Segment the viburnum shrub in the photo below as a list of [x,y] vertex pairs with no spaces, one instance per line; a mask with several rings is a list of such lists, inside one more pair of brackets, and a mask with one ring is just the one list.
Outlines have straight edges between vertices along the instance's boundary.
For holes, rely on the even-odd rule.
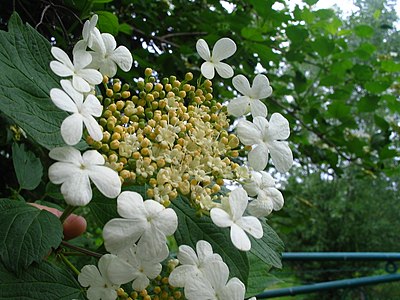
[[[197,53],[205,61],[199,68],[201,75],[196,80],[190,71],[182,79],[172,75],[167,78],[158,78],[156,71],[146,68],[142,77],[126,83],[116,77],[117,68],[129,72],[133,63],[132,54],[125,46],[117,46],[113,35],[100,32],[96,26],[98,17],[94,15],[84,25],[81,39],[70,54],[53,45],[48,56],[48,45],[33,29],[22,25],[17,16],[13,16],[8,33],[2,32],[0,38],[9,42],[1,52],[3,57],[25,39],[35,41],[31,47],[19,52],[32,55],[34,47],[44,46],[44,54],[36,61],[30,61],[28,67],[9,57],[11,71],[26,76],[17,85],[9,104],[4,96],[0,108],[9,119],[14,133],[13,160],[20,189],[33,190],[40,184],[47,183],[46,196],[64,200],[66,205],[59,219],[42,209],[47,207],[26,205],[24,200],[4,199],[0,201],[2,216],[0,221],[1,273],[13,291],[0,291],[0,295],[17,295],[35,298],[40,291],[42,299],[83,299],[242,299],[253,296],[265,288],[268,269],[280,266],[281,241],[266,223],[266,218],[271,212],[282,208],[284,200],[271,175],[265,171],[270,157],[274,167],[281,173],[287,172],[293,163],[292,153],[286,140],[290,135],[289,122],[278,112],[269,116],[264,100],[273,93],[268,78],[262,74],[255,75],[252,86],[244,75],[234,75],[234,69],[227,63],[236,50],[236,43],[226,36],[217,41],[211,51],[206,41],[201,38],[196,45]],[[62,238],[61,222],[71,222],[72,211],[84,206],[102,228],[102,244],[95,253]],[[217,75],[227,79],[233,77],[232,83],[237,90],[237,98],[225,102],[213,93],[212,79]],[[25,149],[23,141],[30,141],[47,154],[52,163],[41,162],[34,152]],[[88,263],[78,271],[70,255],[87,255]],[[22,99],[24,94],[36,80],[34,99],[29,103]],[[11,106],[23,102],[18,113]],[[39,73],[41,67],[55,74]],[[42,179],[43,168],[49,172]]]

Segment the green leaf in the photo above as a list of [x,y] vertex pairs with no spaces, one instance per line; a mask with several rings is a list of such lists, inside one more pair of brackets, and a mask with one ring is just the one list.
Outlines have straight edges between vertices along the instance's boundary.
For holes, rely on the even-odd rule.
[[360,37],[364,38],[368,38],[372,36],[374,34],[374,30],[371,26],[363,24],[364,25],[359,25],[354,28],[355,34]]
[[29,299],[33,300],[54,299],[60,300],[85,299],[82,288],[69,272],[45,261],[40,264],[34,264],[18,276],[12,273],[8,272],[4,265],[0,261],[0,275],[1,281],[0,300],[11,299]]
[[303,43],[307,38],[309,34],[307,30],[303,27],[297,26],[288,26],[290,27],[286,28],[286,34],[293,44],[297,45]]
[[332,53],[332,50],[333,52],[335,46],[334,42],[330,39],[326,37],[321,37],[317,38],[311,43],[312,49],[318,53],[321,57],[325,57]]
[[212,245],[213,251],[220,254],[222,258],[229,268],[231,277],[237,277],[244,283],[246,283],[248,278],[249,268],[246,252],[243,252],[234,247],[230,238],[229,229],[225,228],[219,228],[211,221],[210,217],[203,216],[201,217],[197,216],[195,210],[189,205],[187,200],[182,197],[179,197],[172,201],[172,207],[178,215],[178,228],[175,234],[175,238],[179,246],[180,245],[187,245],[195,249],[198,240],[206,240]]
[[250,27],[243,27],[241,31],[241,35],[246,39],[251,40],[249,41],[261,42],[265,41],[265,39],[262,32],[260,28]]
[[370,95],[369,95],[362,97],[357,104],[358,111],[361,112],[371,112],[375,111],[378,107],[379,97]]
[[133,34],[133,27],[130,25],[126,23],[121,23],[123,24],[119,24],[118,31],[130,36]]
[[119,22],[118,17],[114,14],[110,12],[106,11],[95,11],[98,16],[98,21],[97,26],[101,32],[105,33],[109,33],[115,36],[118,34],[119,26]]
[[377,94],[385,91],[390,87],[391,83],[392,82],[386,81],[379,81],[379,77],[375,79],[377,80],[368,82],[365,84],[365,88],[368,92]]
[[389,60],[386,60],[381,62],[381,69],[387,72],[400,72],[400,63],[397,63],[393,61]]
[[92,0],[93,4],[94,4],[109,3],[114,1],[112,0]]
[[37,142],[48,149],[65,144],[62,139],[60,132],[60,127],[61,123],[68,115],[67,113],[58,109],[52,102],[49,96],[50,88],[59,87],[59,79],[54,75],[50,69],[49,64],[52,59],[50,51],[50,43],[34,29],[28,25],[23,25],[21,20],[15,12],[9,20],[9,32],[0,31],[0,80],[2,87],[0,90],[0,110],[20,127],[32,138]]
[[358,49],[356,49],[355,54],[360,58],[364,60],[366,60],[370,59],[371,55],[376,51],[376,47],[373,45],[369,43],[364,43],[360,45]]
[[34,154],[34,153],[26,149],[24,144],[13,143],[12,148],[12,153],[13,163],[16,174],[19,184],[22,189],[30,190],[34,190],[40,183],[43,173],[43,168],[40,160]]
[[62,225],[58,218],[54,215],[44,210],[40,210],[28,204],[7,199],[4,199],[0,201],[0,257],[5,266],[11,271],[17,274],[21,274],[30,265],[35,261],[40,262],[49,252],[53,248],[57,248],[60,244],[63,236]]
[[351,107],[344,102],[346,101],[336,100],[328,106],[327,115],[333,118],[335,118],[341,120],[346,119],[349,117],[351,109]]
[[251,244],[252,246],[250,252],[253,254],[266,264],[278,268],[282,268],[281,255],[284,249],[284,245],[282,241],[273,229],[267,224],[264,222],[262,223],[264,235],[261,239],[256,239],[250,235]]
[[92,215],[96,221],[98,226],[103,227],[110,219],[119,217],[117,210],[117,203],[116,199],[112,199],[108,198],[102,195],[97,189],[93,191],[93,197],[88,206],[90,209]]
[[249,265],[250,269],[248,281],[246,287],[246,297],[250,297],[258,294],[264,291],[268,287],[268,283],[273,277],[269,272],[272,266],[267,265],[261,260],[256,256],[250,252],[248,253]]

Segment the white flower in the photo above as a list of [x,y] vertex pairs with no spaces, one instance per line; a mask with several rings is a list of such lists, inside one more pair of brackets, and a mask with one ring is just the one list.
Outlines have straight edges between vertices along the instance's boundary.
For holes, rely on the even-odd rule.
[[72,115],[68,116],[63,122],[61,126],[61,134],[65,142],[69,145],[75,145],[81,140],[83,129],[83,122],[93,140],[100,141],[103,137],[103,135],[100,126],[94,118],[95,117],[101,117],[103,107],[95,96],[91,94],[88,94],[85,100],[83,94],[74,89],[70,81],[68,80],[61,80],[60,82],[63,89],[54,88],[50,90],[50,96],[54,104],[61,109],[72,113]]
[[220,76],[224,78],[228,78],[232,77],[234,73],[232,68],[228,64],[221,62],[223,60],[233,55],[236,51],[236,45],[234,41],[228,38],[222,38],[216,42],[214,46],[211,55],[208,45],[205,40],[201,39],[197,41],[196,46],[197,51],[201,58],[205,60],[201,67],[201,72],[207,79],[211,79],[215,76],[214,68]]
[[186,245],[180,245],[177,257],[181,265],[175,268],[171,273],[169,277],[169,282],[172,286],[179,287],[184,287],[187,281],[198,276],[201,276],[202,271],[208,266],[216,261],[223,261],[220,255],[213,252],[212,246],[208,242],[203,240],[199,240],[196,245],[196,252],[190,247]]
[[177,215],[173,209],[165,207],[159,203],[153,200],[146,200],[145,202],[139,193],[127,191],[123,191],[119,196],[117,200],[117,205],[118,213],[123,218],[116,218],[109,221],[104,227],[103,234],[105,246],[108,251],[112,253],[118,253],[131,246],[139,240],[138,245],[139,251],[146,250],[151,257],[157,257],[164,246],[166,242],[166,236],[172,235],[176,231],[178,223]]
[[245,231],[258,239],[263,236],[263,230],[260,222],[255,216],[242,216],[248,204],[248,196],[245,190],[241,188],[237,188],[230,193],[229,200],[229,208],[222,207],[226,209],[226,210],[219,208],[211,208],[210,215],[212,220],[218,227],[230,227],[230,237],[235,247],[243,251],[247,251],[251,249],[251,244],[250,240],[246,234]]
[[75,89],[80,92],[90,92],[92,85],[100,84],[103,78],[100,72],[96,70],[92,69],[85,69],[92,61],[91,55],[87,52],[81,50],[79,45],[74,48],[73,55],[73,64],[67,54],[61,49],[57,47],[52,47],[51,52],[57,61],[50,61],[50,67],[55,74],[61,77],[72,77],[72,84]]
[[111,198],[115,198],[120,193],[121,187],[121,182],[118,173],[104,165],[105,161],[102,155],[95,150],[88,150],[83,155],[76,149],[72,147],[60,147],[52,149],[49,153],[50,158],[60,161],[50,166],[48,175],[51,182],[55,184],[61,184],[61,192],[69,205],[78,206],[83,206],[89,203],[92,197],[92,192],[90,179],[104,196]]
[[102,49],[95,50],[95,52],[91,52],[92,57],[93,61],[90,65],[91,68],[99,69],[102,74],[107,76],[112,77],[116,74],[117,70],[117,64],[123,71],[127,72],[130,70],[133,62],[132,56],[130,52],[126,47],[122,46],[117,47],[115,39],[112,35],[104,32],[101,36],[104,46],[104,50]]
[[272,161],[278,171],[282,173],[287,172],[293,163],[293,159],[292,152],[287,142],[280,140],[284,140],[288,138],[290,134],[290,130],[288,120],[278,113],[273,113],[269,122],[264,117],[255,117],[252,123],[246,120],[240,120],[237,127],[237,134],[241,142],[245,145],[256,146],[249,152],[248,156],[249,164],[254,170],[259,171],[264,170],[268,162],[268,153],[270,153]]
[[271,175],[264,171],[258,172],[252,171],[251,182],[244,183],[243,187],[248,193],[248,195],[252,197],[257,196],[257,199],[252,201],[248,206],[249,213],[256,217],[263,217],[268,215],[274,210],[276,211],[281,209],[283,207],[284,201],[282,193],[277,189],[275,187],[275,182]]
[[231,278],[228,282],[229,272],[229,267],[222,261],[216,261],[204,270],[204,276],[196,278],[196,280],[189,280],[184,290],[185,296],[188,300],[196,300],[200,299],[217,300],[223,299],[236,300],[243,300],[245,295],[245,286],[237,277]]
[[105,51],[105,48],[103,40],[102,40],[100,32],[96,26],[98,19],[98,15],[94,14],[91,19],[86,21],[83,27],[82,34],[84,45],[84,50],[86,50],[86,46],[93,50],[97,49],[98,52],[100,50]]
[[[141,291],[145,289],[150,283],[150,279],[154,279],[161,273],[162,267],[160,263],[168,257],[169,253],[168,247],[165,243],[158,257],[153,257],[149,256],[147,251],[143,252],[135,245],[117,254],[117,256],[125,261],[129,264],[132,276],[129,281],[133,280],[132,284],[132,288],[137,291]],[[118,274],[118,269],[121,268],[117,265],[113,265],[115,266],[110,266],[110,270],[113,271],[113,274]],[[115,277],[113,278],[119,279],[119,277]]]
[[254,78],[252,87],[250,87],[250,83],[246,77],[242,75],[238,75],[233,78],[232,82],[236,90],[245,95],[231,100],[227,106],[228,113],[236,117],[239,117],[245,114],[250,110],[253,117],[260,116],[265,118],[267,115],[267,108],[264,103],[259,100],[265,98],[271,95],[273,89],[270,87],[268,78],[265,75],[259,74]]
[[[106,254],[101,257],[98,263],[98,268],[93,265],[87,265],[82,268],[81,272],[78,276],[79,283],[84,287],[89,287],[87,291],[87,296],[89,300],[114,300],[118,297],[116,291],[120,285],[130,281],[132,276],[130,270],[129,265],[121,259],[114,255],[110,254]],[[114,268],[118,267],[116,274],[115,271],[110,269],[112,265]],[[115,281],[115,274],[120,279]]]

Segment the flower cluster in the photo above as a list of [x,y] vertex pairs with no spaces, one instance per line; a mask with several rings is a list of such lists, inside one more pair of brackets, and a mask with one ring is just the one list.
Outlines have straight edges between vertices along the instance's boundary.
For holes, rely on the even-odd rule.
[[[202,75],[195,84],[189,71],[182,81],[173,76],[159,80],[151,68],[145,69],[145,77],[132,86],[114,77],[118,67],[128,72],[132,65],[132,56],[127,48],[117,45],[113,35],[101,33],[96,27],[98,17],[94,15],[84,26],[81,39],[74,47],[72,61],[63,50],[53,46],[51,50],[55,60],[49,64],[54,73],[63,78],[60,82],[61,87],[50,90],[51,101],[59,108],[71,114],[61,123],[61,136],[68,146],[52,149],[49,156],[56,161],[49,169],[49,179],[56,184],[61,184],[61,192],[69,206],[84,206],[92,200],[91,180],[101,193],[110,198],[117,198],[117,210],[120,217],[109,220],[103,228],[104,246],[109,253],[100,258],[98,266],[90,265],[84,267],[78,278],[82,286],[87,288],[88,299],[114,299],[125,295],[119,286],[130,282],[135,295],[142,294],[144,299],[158,299],[161,290],[156,288],[161,281],[165,284],[164,297],[181,298],[183,288],[186,299],[244,299],[245,285],[237,278],[229,278],[229,268],[206,240],[197,241],[196,252],[188,245],[180,245],[177,258],[165,266],[169,256],[168,239],[178,229],[178,218],[174,209],[167,207],[179,196],[200,214],[209,216],[215,226],[229,228],[232,244],[241,251],[250,251],[251,243],[248,234],[259,240],[263,235],[262,218],[282,208],[284,200],[271,175],[264,171],[270,157],[278,172],[287,172],[293,162],[292,153],[286,141],[290,133],[288,121],[279,113],[273,113],[268,121],[268,107],[260,100],[270,96],[272,92],[268,78],[261,74],[255,76],[252,86],[244,75],[238,75],[233,78],[232,84],[242,96],[232,99],[226,107],[221,100],[214,99],[211,79],[218,73],[223,79],[234,76],[234,69],[223,61],[236,52],[236,44],[229,38],[218,39],[211,52],[205,40],[199,40],[196,45],[199,56],[206,61],[199,67]],[[122,186],[146,186],[147,201],[138,193],[128,190],[121,192]],[[224,195],[221,189],[230,181],[243,185]],[[73,147],[81,141],[83,137],[91,149],[83,153]],[[236,133],[232,132],[229,115],[239,118],[236,127]],[[147,297],[150,285],[155,298]],[[242,117],[251,113],[251,122]]]

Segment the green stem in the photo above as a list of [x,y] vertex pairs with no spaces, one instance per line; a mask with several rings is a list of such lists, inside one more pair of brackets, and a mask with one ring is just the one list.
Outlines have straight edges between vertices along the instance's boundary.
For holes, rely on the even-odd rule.
[[81,274],[80,273],[78,269],[76,269],[76,267],[66,258],[64,254],[60,253],[59,255],[65,264],[77,275]]
[[102,257],[102,254],[97,253],[80,247],[73,245],[65,241],[63,241],[60,243],[64,246],[79,252],[87,255],[99,258]]
[[63,224],[66,219],[77,207],[75,206],[68,205],[65,209],[61,216],[60,217],[61,224],[62,222]]

